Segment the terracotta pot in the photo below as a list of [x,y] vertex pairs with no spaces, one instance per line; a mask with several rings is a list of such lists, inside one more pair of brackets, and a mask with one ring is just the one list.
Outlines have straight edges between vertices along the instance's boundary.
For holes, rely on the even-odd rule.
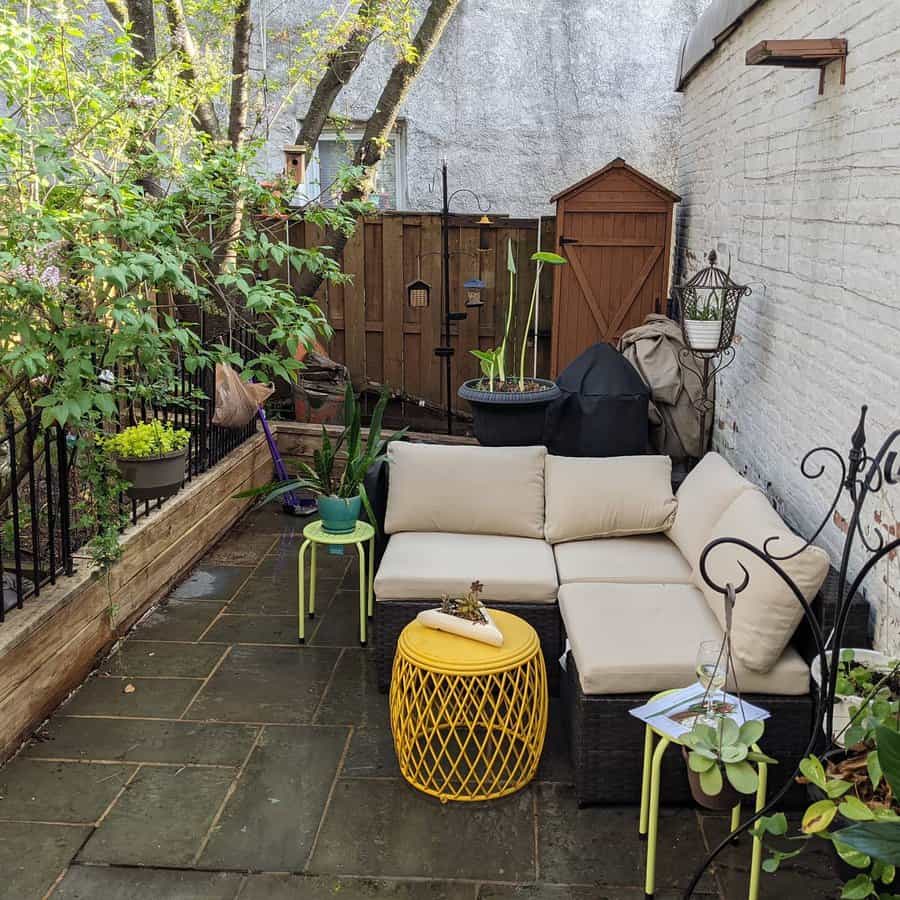
[[719,794],[715,795],[707,794],[703,789],[700,782],[700,774],[691,770],[688,764],[688,749],[683,747],[682,754],[686,765],[690,788],[693,798],[698,805],[704,808],[715,811],[730,811],[741,801],[742,795],[732,786],[723,772],[723,787]]
[[185,475],[187,448],[157,457],[133,458],[118,457],[116,463],[122,478],[130,484],[125,493],[133,500],[146,500],[161,499],[174,495],[182,486]]

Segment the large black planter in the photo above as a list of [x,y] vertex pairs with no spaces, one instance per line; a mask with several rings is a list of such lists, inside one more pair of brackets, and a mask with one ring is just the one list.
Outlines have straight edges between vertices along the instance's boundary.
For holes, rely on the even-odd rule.
[[144,500],[164,499],[177,493],[184,482],[187,452],[187,448],[155,457],[130,458],[118,457],[116,463],[123,479],[131,484],[125,492],[131,499],[139,501]]
[[471,404],[473,412],[473,430],[478,441],[484,446],[532,446],[545,444],[544,430],[547,405],[560,396],[560,390],[554,382],[544,379],[536,380],[547,388],[541,391],[523,392],[491,392],[478,389],[478,385],[483,383],[481,379],[474,379],[464,383],[458,390],[458,396]]

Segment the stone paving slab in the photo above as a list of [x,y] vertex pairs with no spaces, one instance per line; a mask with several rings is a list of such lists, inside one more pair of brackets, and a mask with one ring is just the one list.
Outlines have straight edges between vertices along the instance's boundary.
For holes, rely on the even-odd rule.
[[[202,684],[202,679],[186,678],[146,678],[107,676],[101,674],[89,679],[67,703],[61,710],[61,714],[69,716],[123,716],[145,718],[178,718]],[[130,693],[125,690],[129,687],[134,688]]]
[[169,599],[150,612],[138,625],[133,633],[135,637],[142,640],[173,641],[189,642],[198,640],[225,605],[206,601]]
[[349,729],[302,726],[272,726],[265,729],[241,777],[234,795],[230,798],[199,862],[202,867],[274,871],[302,871],[306,864],[349,734]]
[[519,881],[535,879],[534,816],[533,800],[530,787],[509,797],[487,803],[443,804],[416,791],[400,780],[339,779],[309,867],[310,874],[366,874],[375,877],[425,877],[441,879],[464,878]]
[[108,658],[100,669],[107,674],[132,677],[141,676],[160,677],[164,676],[177,677],[204,678],[209,675],[223,654],[223,648],[209,647],[201,645],[146,641],[142,639],[133,639],[122,644],[116,653]]
[[343,650],[315,718],[316,724],[345,724],[363,727],[389,724],[389,705],[388,696],[378,691],[374,654],[368,650],[352,648]]
[[262,560],[272,547],[276,539],[272,534],[259,533],[246,528],[239,530],[234,530],[224,537],[204,558],[204,564],[211,565],[254,566]]
[[[586,886],[537,884],[533,885],[496,885],[482,884],[476,900],[645,900],[646,896],[642,888],[605,887],[601,885]],[[663,890],[655,893],[655,900],[682,900],[683,892]],[[718,898],[718,894],[695,893],[695,900],[707,900],[707,898]]]
[[371,900],[376,897],[380,900],[475,900],[476,886],[472,884],[429,881],[390,881],[367,878],[341,878],[280,875],[258,875],[249,877],[245,888],[240,895],[240,900]]
[[363,728],[354,728],[342,771],[342,775],[346,777],[400,777],[400,770],[394,750],[393,739],[389,725],[385,722],[374,726]]
[[[298,608],[298,582],[295,564],[287,568],[295,574],[283,577],[260,574],[252,575],[228,608],[228,612],[237,614],[270,615],[296,615]],[[340,583],[339,579],[322,577],[317,580],[316,613],[324,612],[334,592]]]
[[186,718],[204,720],[298,724],[310,723],[341,651],[331,648],[293,648],[246,646],[234,646],[229,654],[187,712]]
[[174,589],[170,596],[176,599],[188,599],[212,601],[223,603],[228,602],[252,572],[252,567],[207,564],[203,563],[194,568],[187,578]]
[[56,716],[46,725],[24,751],[24,756],[39,759],[90,759],[155,763],[220,765],[234,767],[240,765],[246,757],[258,732],[258,728],[253,726],[211,723],[95,718],[69,718]]
[[[332,600],[321,616],[316,615],[319,619],[309,641],[311,646],[326,646],[359,647],[359,592],[358,587],[351,590],[341,590],[334,593]],[[367,619],[368,642],[372,643],[372,619]]]
[[40,900],[60,875],[90,832],[89,827],[19,823],[3,823],[0,831],[0,900]]
[[234,900],[243,882],[241,874],[169,870],[77,865],[71,867],[53,894],[54,900]]
[[144,866],[190,866],[234,778],[234,772],[225,769],[154,767],[142,769],[78,855],[81,862]]
[[[48,762],[19,758],[0,770],[0,819],[9,820],[41,821],[57,823],[93,823],[100,817],[129,778],[137,770],[135,765],[115,765]],[[0,824],[0,841],[6,825]]]
[[252,644],[270,644],[288,646],[298,645],[298,629],[296,611],[293,615],[236,615],[228,614],[222,615],[202,637],[202,643],[235,644],[241,643]]

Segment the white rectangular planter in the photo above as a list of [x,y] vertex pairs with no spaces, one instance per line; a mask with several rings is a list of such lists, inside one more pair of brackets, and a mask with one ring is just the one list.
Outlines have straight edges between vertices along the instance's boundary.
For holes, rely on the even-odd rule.
[[477,623],[449,614],[445,613],[438,609],[431,609],[420,612],[417,616],[417,620],[427,627],[443,631],[498,647],[503,645],[503,635],[494,623],[488,611],[484,608],[482,611],[487,621],[486,623]]

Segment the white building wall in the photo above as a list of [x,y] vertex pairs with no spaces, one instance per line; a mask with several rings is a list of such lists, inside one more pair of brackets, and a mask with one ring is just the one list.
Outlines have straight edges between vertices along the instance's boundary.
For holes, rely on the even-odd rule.
[[[721,376],[715,440],[718,448],[753,480],[763,486],[792,524],[809,535],[828,510],[837,480],[834,468],[816,482],[802,478],[799,464],[805,451],[823,443],[846,451],[862,404],[869,403],[869,450],[873,453],[890,430],[900,425],[900,4],[896,0],[764,0],[702,65],[685,87],[677,190],[685,199],[679,210],[676,254],[681,273],[691,274],[711,247],[733,260],[733,277],[754,287],[739,313],[737,359]],[[849,41],[846,87],[839,84],[839,63],[827,68],[824,95],[818,96],[818,71],[745,66],[745,51],[760,40],[844,37]],[[900,653],[900,563],[895,556],[867,581],[866,592],[874,610],[877,645]],[[865,511],[864,527],[872,540],[879,531],[887,541],[898,534],[900,485],[883,489]],[[836,561],[849,504],[843,501],[820,541]]]

